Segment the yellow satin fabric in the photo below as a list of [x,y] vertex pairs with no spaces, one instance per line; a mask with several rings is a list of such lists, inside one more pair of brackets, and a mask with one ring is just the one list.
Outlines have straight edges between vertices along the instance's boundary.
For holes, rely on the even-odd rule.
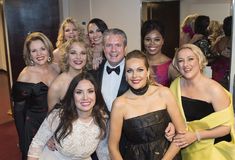
[[218,143],[214,144],[214,139],[210,139],[202,140],[199,142],[195,142],[186,148],[181,150],[182,159],[185,160],[235,160],[235,142],[234,121],[234,115],[232,101],[232,97],[230,93],[226,90],[225,90],[228,95],[230,98],[230,102],[231,102],[229,106],[223,110],[216,112],[213,113],[199,120],[192,121],[187,123],[185,117],[184,112],[182,106],[181,96],[180,83],[180,77],[179,77],[171,84],[170,88],[173,93],[176,97],[181,112],[188,127],[188,130],[193,132],[202,130],[211,129],[221,125],[231,126],[231,129],[230,134],[232,139],[231,142],[222,141]]

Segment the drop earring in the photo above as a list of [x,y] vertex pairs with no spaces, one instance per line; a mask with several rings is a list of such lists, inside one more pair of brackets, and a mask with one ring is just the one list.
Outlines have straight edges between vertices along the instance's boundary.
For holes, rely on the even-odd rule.
[[48,58],[47,62],[51,62],[51,57],[48,57]]
[[34,62],[31,58],[30,60],[30,63],[33,67],[34,63]]

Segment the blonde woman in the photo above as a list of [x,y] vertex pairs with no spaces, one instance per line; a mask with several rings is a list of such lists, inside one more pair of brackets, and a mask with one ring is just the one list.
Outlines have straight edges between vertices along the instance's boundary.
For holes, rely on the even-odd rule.
[[54,81],[49,89],[48,96],[48,101],[49,111],[53,108],[55,104],[60,103],[60,102],[63,98],[72,79],[78,74],[79,74],[87,67],[88,63],[87,63],[89,55],[89,46],[83,41],[79,41],[75,39],[72,39],[63,44],[61,50],[63,54],[62,65],[62,71],[63,71]]
[[12,96],[14,104],[13,107],[13,114],[19,138],[20,150],[22,154],[22,159],[26,159],[28,148],[30,144],[32,139],[46,116],[47,115],[48,107],[47,99],[48,89],[51,85],[54,79],[57,77],[58,73],[54,68],[52,63],[53,59],[53,47],[50,40],[42,33],[38,32],[33,32],[27,36],[24,45],[23,55],[26,66],[21,72],[13,86],[12,91]]
[[68,17],[62,22],[59,29],[58,34],[56,45],[57,48],[53,51],[54,57],[54,62],[60,65],[60,62],[62,58],[62,54],[60,50],[62,46],[62,44],[69,40],[74,39],[79,40],[83,40],[85,38],[84,29],[78,24],[76,20],[70,17]]
[[171,85],[171,89],[176,97],[180,109],[188,128],[188,132],[181,134],[177,134],[173,142],[182,147],[181,155],[184,160],[197,160],[201,159],[212,160],[235,160],[235,145],[234,122],[234,117],[231,94],[215,81],[203,75],[203,69],[207,64],[206,58],[200,49],[196,46],[192,44],[185,44],[178,49],[173,60],[173,63],[180,72],[182,76],[176,79]]

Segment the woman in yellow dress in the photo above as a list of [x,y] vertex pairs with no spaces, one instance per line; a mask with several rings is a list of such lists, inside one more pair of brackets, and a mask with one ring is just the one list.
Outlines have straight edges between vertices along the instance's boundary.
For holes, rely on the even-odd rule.
[[197,160],[201,159],[212,160],[235,160],[235,150],[234,117],[231,94],[215,81],[203,75],[203,69],[206,65],[207,61],[204,55],[198,47],[192,44],[185,44],[178,49],[173,60],[173,65],[178,69],[182,76],[176,79],[171,85],[171,89],[176,97],[182,114],[188,126],[188,132],[178,134],[173,138],[175,143],[182,148],[181,153],[183,160]]

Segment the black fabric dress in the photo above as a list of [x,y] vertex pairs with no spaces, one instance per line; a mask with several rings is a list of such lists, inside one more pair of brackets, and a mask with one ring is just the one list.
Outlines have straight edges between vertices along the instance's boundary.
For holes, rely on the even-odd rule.
[[[186,120],[189,121],[199,120],[205,117],[214,112],[215,112],[212,104],[205,101],[200,100],[196,99],[194,99],[182,96],[181,98],[182,100],[182,104]],[[221,141],[226,141],[230,142],[231,141],[231,137],[230,134],[229,134],[222,137],[216,138],[214,143],[217,143]]]
[[35,83],[17,82],[13,85],[12,92],[12,98],[14,103],[13,108],[13,114],[19,138],[19,143],[22,154],[22,159],[26,159],[29,146],[33,138],[47,114],[48,109],[47,96],[48,90],[48,86],[46,85],[43,82]]
[[[143,115],[128,119],[124,120],[123,129],[123,131],[125,135],[127,140],[126,151],[123,159],[126,160],[161,160],[164,154],[167,150],[170,144],[170,143],[165,137],[165,130],[168,125],[169,121],[170,123],[170,118],[166,109],[162,110],[161,110],[153,112]],[[175,159],[180,159],[180,157],[176,157]]]

